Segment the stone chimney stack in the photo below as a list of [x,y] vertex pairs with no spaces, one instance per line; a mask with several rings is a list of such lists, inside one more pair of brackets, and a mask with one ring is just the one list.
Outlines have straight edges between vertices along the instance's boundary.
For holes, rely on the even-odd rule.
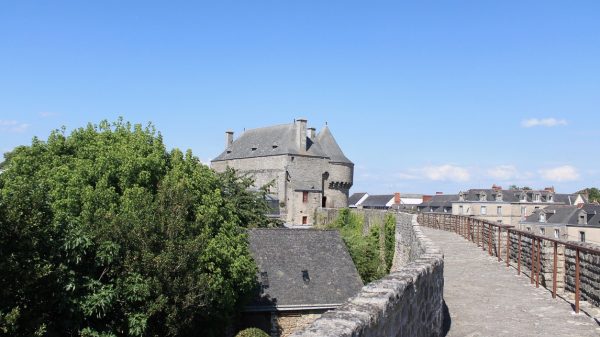
[[300,118],[296,120],[297,125],[296,129],[297,133],[298,145],[300,149],[300,151],[306,151],[307,125],[307,120],[303,118]]
[[234,132],[230,130],[229,130],[225,132],[226,136],[226,148],[232,147],[231,146],[233,142],[233,138]]
[[310,127],[309,129],[308,127],[309,138],[313,141],[315,140],[316,134],[316,129],[314,127]]
[[394,197],[394,204],[399,205],[401,202],[401,196],[399,192],[395,192]]

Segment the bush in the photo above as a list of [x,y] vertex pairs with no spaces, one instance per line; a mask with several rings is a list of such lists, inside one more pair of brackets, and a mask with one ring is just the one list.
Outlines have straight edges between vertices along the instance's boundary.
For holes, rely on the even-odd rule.
[[364,227],[364,218],[346,208],[339,211],[337,219],[331,224],[326,227],[331,228],[338,229],[361,278],[365,284],[381,278],[389,272],[392,263],[395,245],[395,217],[391,214],[386,214],[384,223],[373,223],[367,231]]
[[239,332],[236,336],[237,337],[271,337],[267,333],[260,329],[256,328],[248,328]]
[[113,123],[104,122],[78,129],[65,136],[65,129],[53,131],[46,142],[34,138],[30,146],[21,146],[5,156],[0,177],[0,328],[0,334],[15,336],[211,336],[222,335],[224,328],[255,286],[256,267],[250,254],[244,227],[266,226],[269,222],[264,215],[267,205],[256,193],[247,191],[251,180],[236,177],[233,171],[217,174],[188,152],[166,150],[161,137],[152,126],[133,125],[119,120]]

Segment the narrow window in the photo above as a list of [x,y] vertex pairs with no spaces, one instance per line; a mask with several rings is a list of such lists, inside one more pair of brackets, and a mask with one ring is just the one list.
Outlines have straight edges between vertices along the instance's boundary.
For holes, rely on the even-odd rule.
[[502,208],[501,206],[497,206],[497,215],[502,216]]
[[554,237],[557,239],[561,238],[560,237],[560,231],[559,229],[555,229],[554,232]]
[[307,203],[308,201],[308,191],[304,191],[303,194],[303,200],[302,198],[303,203]]
[[526,206],[522,206],[521,209],[521,215],[524,216],[526,215]]
[[305,225],[307,224],[307,216],[303,216],[302,219],[302,224]]
[[541,235],[545,235],[545,228],[540,228],[540,231]]
[[485,206],[481,206],[480,213],[482,215],[486,215],[487,213],[487,207]]
[[580,231],[579,234],[579,241],[581,242],[585,242],[585,233],[584,231]]
[[309,283],[310,281],[310,277],[308,271],[309,270],[302,270],[301,273],[302,271],[302,276],[304,283]]
[[460,215],[464,214],[464,210],[462,205],[460,205],[459,208],[459,214],[462,214]]
[[261,290],[264,291],[264,290],[269,288],[269,282],[268,273],[266,272],[262,272],[260,273],[261,279]]

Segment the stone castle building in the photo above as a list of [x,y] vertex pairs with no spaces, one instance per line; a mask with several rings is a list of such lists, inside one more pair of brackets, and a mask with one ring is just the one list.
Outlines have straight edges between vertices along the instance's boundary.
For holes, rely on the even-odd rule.
[[211,168],[222,173],[228,166],[243,174],[250,174],[255,181],[255,186],[259,187],[271,183],[270,194],[278,201],[281,218],[288,223],[309,225],[314,222],[315,211],[320,207],[332,208],[347,207],[349,190],[353,183],[354,164],[346,157],[326,125],[317,135],[315,128],[307,128],[307,119],[297,119],[293,123],[253,129],[244,131],[240,137],[234,140],[232,131],[226,131],[226,150],[211,162]]

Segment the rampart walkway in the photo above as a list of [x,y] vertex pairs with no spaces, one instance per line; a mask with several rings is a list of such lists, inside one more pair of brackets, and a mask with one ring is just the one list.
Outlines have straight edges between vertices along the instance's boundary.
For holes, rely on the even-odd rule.
[[449,314],[449,330],[446,336],[569,336],[600,336],[600,326],[585,313],[575,314],[570,304],[560,298],[552,299],[551,293],[546,289],[532,287],[527,276],[517,276],[513,268],[508,268],[486,253],[482,249],[467,241],[455,233],[422,227],[423,232],[444,252],[444,296]]

